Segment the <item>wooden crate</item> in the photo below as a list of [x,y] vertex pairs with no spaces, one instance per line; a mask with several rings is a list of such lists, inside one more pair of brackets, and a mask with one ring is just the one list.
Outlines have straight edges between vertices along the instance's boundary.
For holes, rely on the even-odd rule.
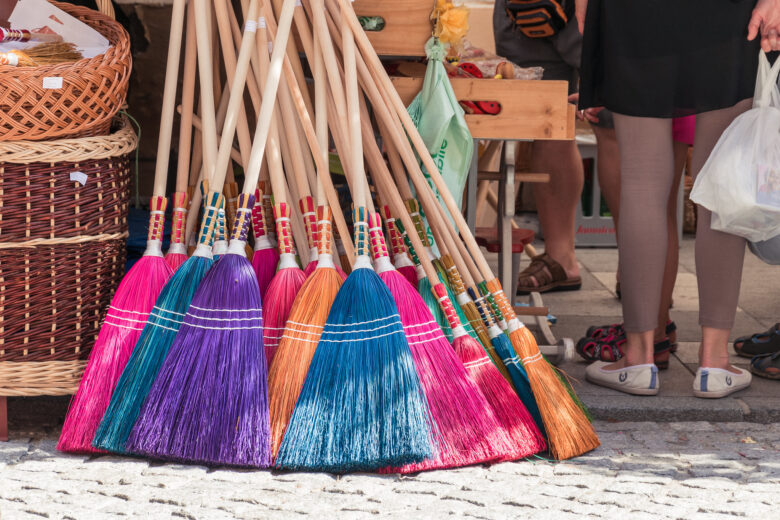
[[379,55],[392,56],[425,56],[424,44],[431,37],[433,27],[430,18],[434,5],[434,0],[355,0],[353,6],[356,13],[360,16],[381,16],[385,22],[385,27],[380,31],[367,31],[366,33],[374,48]]
[[[568,84],[564,81],[539,81],[499,79],[451,78],[451,83],[456,96],[459,100],[482,101],[497,101],[501,106],[501,113],[494,115],[466,115],[466,121],[474,138],[481,139],[538,140],[569,140],[574,138],[575,126],[575,106],[568,103]],[[422,88],[423,78],[392,77],[393,84],[407,106]]]

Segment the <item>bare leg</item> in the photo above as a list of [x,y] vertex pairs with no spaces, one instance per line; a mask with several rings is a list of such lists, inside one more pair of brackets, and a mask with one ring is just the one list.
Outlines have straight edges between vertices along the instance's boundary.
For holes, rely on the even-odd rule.
[[[550,183],[536,183],[533,188],[541,226],[545,241],[545,252],[561,265],[569,278],[580,276],[574,249],[575,219],[577,205],[582,191],[584,174],[580,156],[574,141],[535,141],[533,147],[532,170],[535,172],[550,173]],[[538,285],[538,280],[532,279],[534,285]]]
[[[688,145],[684,143],[674,142],[674,178],[667,205],[667,231],[668,235],[667,252],[661,296],[661,304],[659,309],[658,326],[655,331],[654,338],[655,342],[663,340],[666,336],[666,325],[670,319],[670,310],[673,292],[678,272],[679,256],[679,248],[677,202],[679,188],[687,157]],[[669,338],[674,342],[677,337]]]
[[674,177],[672,130],[671,119],[643,118],[614,114],[620,149],[621,177],[620,210],[620,225],[618,229],[618,242],[621,256],[620,273],[623,296],[623,311],[627,338],[624,357],[613,368],[653,362],[653,338],[658,319],[667,253],[668,234],[667,209]]
[[[700,351],[700,363],[702,367],[721,368],[736,371],[728,362],[728,340],[735,316],[740,288],[745,246],[744,238],[710,229],[711,213],[699,205],[696,244],[696,265],[699,290],[700,312],[700,324],[702,328],[702,341]],[[698,114],[692,165],[694,176],[698,174],[724,130],[729,126],[735,117],[751,107],[752,100],[745,100],[731,108]]]
[[618,225],[620,205],[620,157],[616,133],[613,128],[604,128],[593,125],[591,126],[597,139],[598,171],[598,177],[600,188],[610,210],[616,229]]

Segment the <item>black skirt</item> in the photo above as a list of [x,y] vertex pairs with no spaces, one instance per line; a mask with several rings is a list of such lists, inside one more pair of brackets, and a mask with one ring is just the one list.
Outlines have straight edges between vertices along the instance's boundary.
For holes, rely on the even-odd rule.
[[586,20],[581,72],[580,108],[604,106],[617,113],[631,116],[664,118],[685,116],[729,107],[745,99],[753,97],[760,49],[758,38],[752,42],[747,42],[747,27],[757,0],[590,0]]

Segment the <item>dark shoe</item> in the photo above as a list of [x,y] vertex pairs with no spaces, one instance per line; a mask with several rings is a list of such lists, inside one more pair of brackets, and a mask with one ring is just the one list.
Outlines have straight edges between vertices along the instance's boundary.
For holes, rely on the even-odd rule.
[[666,338],[654,344],[654,362],[658,369],[663,370],[668,369],[669,365],[670,354],[673,350],[670,342],[668,338]]
[[777,323],[767,331],[749,336],[745,336],[738,338],[734,341],[734,350],[736,354],[742,357],[750,358],[772,354],[780,352],[780,323]]
[[[624,354],[625,337],[611,335],[600,339],[590,338],[587,337],[580,339],[576,346],[576,351],[587,361],[591,362],[598,361],[613,362],[622,358]],[[671,350],[671,346],[668,337],[654,344],[654,362],[658,369],[663,370],[668,369]]]
[[[579,290],[581,287],[581,277],[568,278],[565,271],[561,265],[546,253],[531,258],[531,264],[519,274],[517,291],[517,295],[526,295],[532,292],[546,293],[546,292]],[[532,283],[534,279],[536,284]]]
[[750,366],[750,372],[761,377],[776,380],[780,380],[780,353],[775,353],[773,354],[767,354],[752,358]]

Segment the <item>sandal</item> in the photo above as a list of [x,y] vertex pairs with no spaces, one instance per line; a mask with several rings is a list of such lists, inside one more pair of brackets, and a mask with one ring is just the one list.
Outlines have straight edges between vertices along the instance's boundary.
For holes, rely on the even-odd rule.
[[[601,326],[593,326],[586,330],[586,337],[597,339],[604,337],[611,336],[609,335],[624,337],[625,333],[623,323],[619,323],[617,324],[613,324]],[[665,333],[670,344],[671,352],[677,352],[677,341],[672,342],[669,338],[677,329],[675,322],[670,320],[667,324],[665,329]]]
[[[557,291],[568,291],[579,290],[581,287],[581,277],[567,278],[566,272],[561,265],[546,253],[531,258],[531,264],[524,270],[519,275],[517,290],[516,295],[526,295],[532,292],[543,293]],[[537,285],[533,285],[532,278],[537,282]]]
[[776,380],[780,380],[780,352],[776,353],[763,355],[752,358],[750,365],[750,372],[761,377]]
[[613,362],[622,358],[624,354],[622,348],[626,341],[625,337],[609,336],[599,339],[587,337],[580,339],[576,346],[576,350],[587,362],[602,361]]
[[743,357],[752,358],[755,356],[763,356],[773,354],[780,352],[780,323],[777,323],[767,331],[749,336],[738,337],[733,344],[735,353],[739,356]]
[[[576,351],[588,362],[598,361],[615,362],[624,356],[623,348],[626,341],[625,337],[611,335],[601,339],[588,338],[588,337],[580,339],[576,346]],[[672,347],[668,337],[654,343],[654,363],[661,371],[669,368],[670,355],[672,351]]]

